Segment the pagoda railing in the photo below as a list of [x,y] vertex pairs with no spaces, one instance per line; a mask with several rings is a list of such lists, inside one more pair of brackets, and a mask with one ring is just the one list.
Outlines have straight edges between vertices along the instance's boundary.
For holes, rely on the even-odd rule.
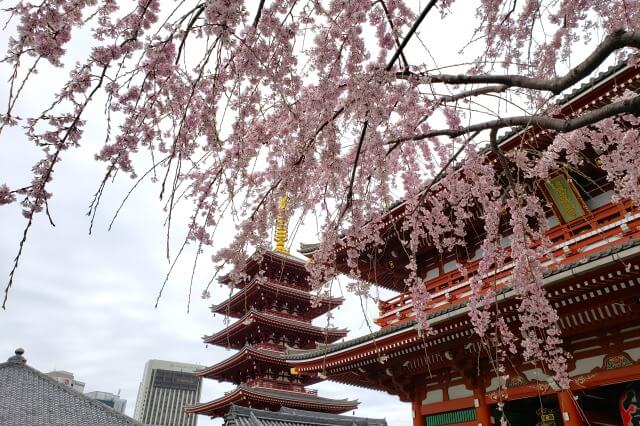
[[[554,245],[548,253],[545,265],[551,268],[570,263],[628,239],[640,237],[640,209],[628,201],[603,206],[580,218],[566,224],[554,227],[547,232],[547,236]],[[471,295],[468,279],[457,269],[424,282],[431,297],[430,312],[445,309],[447,305],[460,302]],[[393,298],[379,302],[380,317],[375,320],[382,328],[414,318],[413,305],[410,294],[403,293]],[[509,262],[482,279],[487,284],[491,283],[500,286],[505,285],[510,275],[513,264]],[[481,260],[477,260],[464,264],[469,276],[476,274]]]
[[261,342],[253,345],[254,348],[259,349],[267,350],[275,352],[282,352],[282,354],[285,350],[285,346],[281,344],[266,342]]
[[261,388],[300,393],[317,396],[318,392],[316,389],[308,389],[303,386],[302,385],[276,381],[259,379],[248,380],[246,384],[254,388]]
[[306,319],[298,313],[291,312],[287,311],[288,312],[282,312],[282,310],[270,308],[267,308],[261,311],[274,316],[282,317],[281,318],[291,319],[302,322],[310,323],[313,322],[309,319]]

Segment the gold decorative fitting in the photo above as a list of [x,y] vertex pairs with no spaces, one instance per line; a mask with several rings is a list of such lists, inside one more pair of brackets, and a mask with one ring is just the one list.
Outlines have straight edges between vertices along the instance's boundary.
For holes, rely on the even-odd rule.
[[274,240],[275,242],[275,251],[280,253],[289,254],[289,251],[286,246],[286,243],[288,239],[288,220],[286,215],[287,199],[284,195],[280,197],[279,202],[278,213],[276,217],[276,224]]

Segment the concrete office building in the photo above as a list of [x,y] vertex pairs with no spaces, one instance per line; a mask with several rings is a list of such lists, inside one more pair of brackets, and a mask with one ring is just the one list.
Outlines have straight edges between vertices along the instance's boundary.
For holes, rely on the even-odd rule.
[[85,382],[75,380],[73,373],[61,370],[57,370],[46,373],[46,375],[60,383],[61,383],[73,389],[78,392],[83,393],[85,385]]
[[199,401],[201,390],[201,378],[193,375],[194,371],[202,369],[202,366],[190,364],[158,360],[150,360],[145,365],[143,376],[139,389],[134,414],[135,419],[147,425],[178,426],[195,426],[197,422],[197,415],[184,412],[184,407],[195,404]]
[[126,406],[126,400],[122,398],[118,395],[107,392],[97,391],[93,391],[91,392],[85,393],[86,396],[92,399],[100,402],[112,408],[120,413],[124,413]]

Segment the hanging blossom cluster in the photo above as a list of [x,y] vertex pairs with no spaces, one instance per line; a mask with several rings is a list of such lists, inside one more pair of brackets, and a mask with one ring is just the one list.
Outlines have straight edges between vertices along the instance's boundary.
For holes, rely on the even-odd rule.
[[[22,127],[26,139],[42,150],[42,159],[32,167],[32,181],[13,185],[0,175],[0,205],[19,203],[28,222],[6,290],[10,287],[33,220],[39,214],[49,215],[50,186],[67,150],[85,145],[83,134],[92,123],[86,106],[104,101],[105,143],[96,156],[106,169],[90,208],[94,216],[105,186],[118,174],[156,182],[167,209],[169,227],[175,207],[189,199],[194,209],[184,242],[216,250],[212,258],[216,272],[234,266],[239,272],[254,249],[268,246],[280,195],[286,195],[297,219],[317,224],[319,243],[309,275],[317,291],[336,275],[337,247],[343,248],[348,266],[356,276],[364,259],[375,266],[377,247],[384,246],[389,229],[384,213],[398,198],[404,199],[406,215],[393,231],[401,238],[407,287],[414,300],[420,325],[428,332],[429,293],[424,289],[419,248],[433,246],[442,254],[460,252],[471,258],[470,235],[477,241],[482,257],[475,275],[460,267],[471,283],[470,318],[479,336],[496,343],[503,357],[519,352],[528,360],[544,361],[559,382],[566,387],[566,360],[554,313],[541,285],[545,227],[543,204],[521,180],[543,179],[566,164],[580,166],[583,150],[595,150],[619,197],[639,201],[640,147],[637,128],[640,99],[634,92],[613,100],[577,127],[561,122],[547,101],[593,76],[599,67],[633,54],[640,46],[640,3],[621,0],[527,0],[477,0],[477,26],[468,29],[456,24],[456,15],[471,5],[453,0],[414,2],[406,0],[295,0],[248,2],[237,0],[185,1],[45,0],[36,4],[19,0],[3,3],[8,32],[13,31],[0,67],[9,75],[7,104],[0,112],[0,138],[7,127]],[[558,134],[546,151],[536,154],[523,150],[503,153],[496,145],[486,150],[492,134],[514,125],[528,126],[532,122]],[[519,301],[520,329],[513,330],[494,307],[497,289],[480,278],[513,261],[513,287]],[[22,114],[31,82],[52,69],[69,74],[66,82],[47,95],[40,114]],[[462,37],[475,42],[450,48],[451,57],[435,58],[428,46]],[[92,35],[87,57],[76,59],[68,48],[75,34]],[[215,232],[235,225],[235,240],[222,243]],[[361,295],[368,295],[371,284],[365,276],[350,288]],[[505,226],[513,230],[510,245],[502,243]],[[231,280],[247,279],[240,273],[230,273]],[[573,52],[594,51],[583,57]]]

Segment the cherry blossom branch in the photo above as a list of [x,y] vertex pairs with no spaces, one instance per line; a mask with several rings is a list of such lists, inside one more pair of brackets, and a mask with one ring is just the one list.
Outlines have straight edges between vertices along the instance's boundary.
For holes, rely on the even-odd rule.
[[439,129],[408,137],[400,138],[386,142],[387,145],[393,145],[410,141],[416,141],[439,136],[457,137],[472,132],[493,129],[499,129],[507,127],[537,127],[556,131],[560,133],[565,133],[594,124],[604,119],[618,115],[627,113],[640,116],[640,95],[635,97],[612,103],[574,118],[568,119],[564,119],[541,115],[521,116],[507,117],[471,125],[457,129]]
[[259,22],[262,15],[263,7],[264,9],[265,0],[260,0],[256,14],[256,15],[252,24],[253,28],[257,28],[257,26]]
[[351,174],[349,186],[347,194],[346,201],[345,205],[337,221],[339,223],[346,212],[351,206],[353,201],[353,187],[358,166],[359,160],[362,150],[362,146],[364,141],[368,126],[368,120],[366,120],[363,125],[357,148],[353,166]]
[[186,43],[186,40],[192,29],[195,23],[198,19],[205,9],[205,4],[200,4],[194,8],[191,12],[193,15],[189,22],[181,39],[177,52],[175,62],[176,66],[178,64],[184,47]]
[[444,95],[437,100],[442,103],[453,102],[470,97],[488,94],[493,94],[502,93],[506,91],[509,87],[506,85],[492,85],[469,90],[454,94],[450,95]]
[[498,129],[492,128],[490,131],[490,144],[491,150],[498,158],[504,174],[515,197],[516,193],[516,185],[512,175],[509,167],[509,163],[504,153],[499,146],[497,139],[497,135]]
[[588,57],[562,77],[547,79],[536,78],[513,74],[501,75],[442,74],[414,73],[407,71],[397,73],[398,78],[416,78],[431,83],[460,84],[497,84],[509,87],[517,87],[534,90],[549,91],[557,95],[593,73],[612,53],[623,48],[632,47],[640,50],[640,32],[619,30],[608,35]]
[[401,44],[396,33],[396,30],[386,4],[384,0],[379,0],[391,29],[397,48],[400,52],[400,56],[402,60],[405,69],[409,69],[409,64],[404,54],[404,53],[401,49]]
[[402,54],[404,49],[407,45],[421,24],[433,7],[434,7],[438,0],[431,0],[425,7],[408,32],[400,45],[388,63],[385,69],[390,72],[395,62],[398,58]]
[[462,153],[467,146],[481,131],[476,131],[464,141],[454,155],[450,157],[443,167],[442,166],[438,172],[427,186],[421,193],[415,208],[412,213],[414,213],[418,207],[422,205],[427,195],[430,191],[433,186],[446,174],[448,170],[454,163]]
[[88,95],[84,102],[80,107],[74,119],[57,145],[57,149],[48,162],[48,166],[42,177],[39,178],[40,184],[35,198],[27,215],[27,224],[24,229],[22,238],[19,244],[19,251],[14,259],[12,268],[9,275],[9,280],[5,288],[2,308],[5,309],[9,290],[12,286],[14,277],[22,254],[28,233],[33,223],[33,219],[41,202],[46,202],[47,194],[45,190],[46,183],[50,180],[52,175],[54,166],[58,160],[60,153],[73,132],[76,131],[82,115],[86,107],[90,102],[95,94],[103,84],[108,66],[104,65],[101,74],[96,85]]
[[[438,0],[431,0],[423,10],[419,17],[417,18],[392,57],[385,68],[387,71],[391,70],[398,57],[402,57],[406,65],[406,60],[402,52],[422,22],[436,3]],[[353,199],[353,186],[358,165],[359,158],[369,122],[367,118],[363,124],[358,144],[348,190],[346,202],[336,222],[339,223],[342,219],[347,210],[351,207]],[[389,16],[384,2],[382,2],[385,13]]]

